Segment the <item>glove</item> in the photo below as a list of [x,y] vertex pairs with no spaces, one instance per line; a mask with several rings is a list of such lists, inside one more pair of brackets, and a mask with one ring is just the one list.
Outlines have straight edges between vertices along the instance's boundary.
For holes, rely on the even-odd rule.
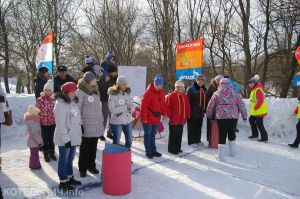
[[0,101],[1,103],[5,102],[5,97],[4,96],[0,96]]
[[71,141],[70,141],[66,143],[65,142],[65,147],[68,148],[72,147],[71,146]]

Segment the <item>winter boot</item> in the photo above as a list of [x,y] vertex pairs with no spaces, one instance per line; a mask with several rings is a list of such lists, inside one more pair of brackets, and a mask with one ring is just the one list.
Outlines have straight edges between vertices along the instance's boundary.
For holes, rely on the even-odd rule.
[[70,185],[81,185],[82,183],[81,182],[74,179],[74,177],[71,177],[68,182]]
[[230,141],[228,142],[229,148],[229,154],[231,157],[235,157],[237,154],[236,145],[235,141]]
[[73,187],[68,183],[70,182],[60,182],[59,187],[59,189],[63,189],[62,190],[67,192],[68,191],[74,191],[74,187]]
[[99,170],[95,168],[90,168],[92,169],[88,169],[89,172],[95,175],[95,174],[99,174]]
[[50,155],[49,151],[44,151],[44,158],[45,162],[50,162],[51,160],[49,155]]
[[51,151],[50,152],[50,158],[54,161],[58,160],[57,159],[57,157],[55,155],[55,151],[53,150]]
[[221,161],[224,161],[225,155],[225,151],[226,145],[224,144],[218,144],[218,154],[217,159]]
[[298,145],[294,143],[292,144],[287,144],[292,148],[298,148],[299,147],[299,143]]
[[102,141],[106,141],[106,138],[104,136],[100,136],[100,140]]

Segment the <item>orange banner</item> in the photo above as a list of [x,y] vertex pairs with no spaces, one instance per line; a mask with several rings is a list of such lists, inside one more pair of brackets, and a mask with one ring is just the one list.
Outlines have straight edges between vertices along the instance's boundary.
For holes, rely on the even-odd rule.
[[181,43],[176,45],[176,68],[177,70],[195,68],[202,68],[203,66],[203,54],[204,44],[204,40],[205,39],[201,38],[199,39],[194,41],[186,42]]

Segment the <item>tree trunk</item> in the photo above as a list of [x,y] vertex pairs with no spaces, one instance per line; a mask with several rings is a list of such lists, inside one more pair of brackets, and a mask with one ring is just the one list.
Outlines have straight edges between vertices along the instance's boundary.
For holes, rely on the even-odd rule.
[[268,69],[269,58],[268,47],[268,36],[270,28],[270,10],[269,12],[270,4],[270,0],[266,0],[266,8],[265,12],[266,18],[266,31],[264,37],[264,49],[265,59],[264,63],[262,79],[261,81],[263,85],[265,84],[266,80],[267,73]]

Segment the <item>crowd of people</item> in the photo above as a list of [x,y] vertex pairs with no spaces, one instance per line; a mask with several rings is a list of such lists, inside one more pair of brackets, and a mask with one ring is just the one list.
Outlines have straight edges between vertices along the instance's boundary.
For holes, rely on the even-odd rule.
[[[66,191],[74,189],[73,185],[78,185],[82,183],[75,179],[73,173],[73,162],[77,147],[79,147],[79,159],[78,163],[81,178],[86,177],[88,171],[92,174],[100,174],[95,164],[98,140],[106,141],[105,134],[106,129],[106,137],[112,139],[113,144],[120,144],[122,132],[125,138],[125,147],[130,149],[132,145],[132,131],[133,97],[127,82],[128,77],[118,76],[118,69],[114,61],[115,57],[109,52],[101,64],[95,58],[88,56],[84,57],[86,65],[83,69],[81,78],[77,80],[68,74],[67,66],[57,66],[57,75],[51,80],[47,67],[42,67],[38,69],[37,77],[34,82],[35,90],[36,104],[28,106],[28,111],[24,115],[24,122],[27,128],[28,134],[27,144],[30,149],[29,168],[33,170],[41,169],[41,164],[39,158],[39,150],[43,151],[45,162],[58,161],[59,188]],[[179,80],[174,83],[174,91],[166,95],[163,89],[165,79],[160,75],[156,75],[143,95],[141,101],[139,118],[142,124],[144,135],[145,154],[147,158],[161,157],[163,155],[156,149],[155,136],[162,117],[169,117],[169,129],[168,152],[175,155],[183,152],[181,146],[184,126],[187,122],[187,138],[189,146],[196,148],[205,145],[201,139],[203,118],[207,116],[207,141],[211,142],[211,121],[216,120],[219,128],[218,141],[218,153],[217,158],[222,162],[225,158],[225,149],[227,138],[230,155],[234,157],[237,153],[235,144],[238,119],[240,114],[245,123],[248,119],[246,107],[241,95],[239,85],[231,79],[229,75],[218,75],[210,81],[208,90],[205,86],[206,78],[204,74],[196,75],[196,81],[186,90],[184,81]],[[257,75],[249,80],[250,96],[250,114],[249,121],[252,133],[249,139],[256,139],[260,142],[268,142],[268,134],[264,127],[263,121],[268,112],[263,84],[259,83],[259,78]],[[297,126],[297,138],[289,147],[298,148],[300,141],[300,111],[298,112],[299,105],[295,111],[299,119]],[[0,103],[6,102],[6,97],[0,86]],[[0,106],[0,122],[3,123],[4,119],[3,111]],[[55,144],[58,150],[58,159],[55,152]]]

